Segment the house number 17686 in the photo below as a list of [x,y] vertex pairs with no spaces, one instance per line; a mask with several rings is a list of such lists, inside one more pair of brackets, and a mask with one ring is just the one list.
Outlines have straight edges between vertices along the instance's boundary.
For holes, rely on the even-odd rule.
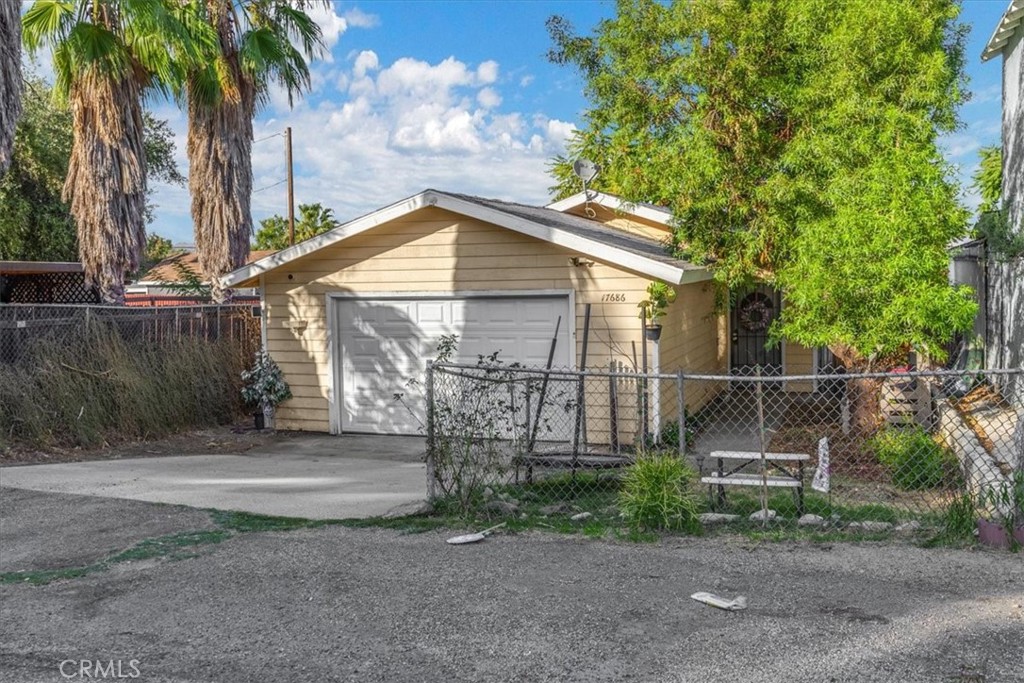
[[626,302],[626,295],[623,293],[606,293],[602,295],[601,302]]

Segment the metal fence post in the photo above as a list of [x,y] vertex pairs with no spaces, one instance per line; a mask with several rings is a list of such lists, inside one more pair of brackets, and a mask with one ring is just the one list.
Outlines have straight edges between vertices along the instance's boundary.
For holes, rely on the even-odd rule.
[[677,400],[679,440],[678,448],[679,456],[682,458],[686,456],[686,414],[684,398],[685,398],[684,383],[684,376],[681,370],[677,372]]
[[436,436],[435,425],[435,410],[434,365],[432,360],[428,360],[426,368],[426,462],[428,499],[432,501],[436,498],[435,463]]

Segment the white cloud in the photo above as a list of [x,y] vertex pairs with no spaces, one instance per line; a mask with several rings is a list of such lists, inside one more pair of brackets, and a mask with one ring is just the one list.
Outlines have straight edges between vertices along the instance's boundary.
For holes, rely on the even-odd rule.
[[522,77],[519,82],[520,87],[526,88],[533,83],[535,79],[535,76],[529,74]]
[[500,95],[491,87],[486,87],[477,92],[477,102],[486,109],[494,109],[501,105],[502,99]]
[[351,26],[359,28],[374,28],[380,24],[379,16],[366,13],[357,8],[353,8],[345,12],[344,17]]
[[349,24],[345,17],[336,14],[332,3],[324,6],[314,5],[307,9],[307,13],[321,28],[323,40],[326,46],[327,51],[323,58],[327,62],[333,61],[331,51],[338,42],[341,36],[348,28]]
[[379,63],[378,56],[372,51],[366,50],[360,52],[356,58],[353,67],[353,75],[356,79],[360,79],[366,76],[367,72],[372,71],[376,71],[379,67]]
[[499,70],[499,64],[491,59],[480,64],[477,69],[477,77],[481,83],[488,84],[493,83],[497,81]]
[[[296,179],[296,203],[319,202],[334,209],[340,220],[348,220],[430,187],[540,205],[548,200],[547,187],[552,183],[545,169],[551,157],[564,150],[564,139],[575,126],[534,111],[504,111],[497,61],[469,64],[452,57],[434,63],[406,57],[383,65],[375,52],[352,52],[334,64],[320,62],[313,65],[313,95],[289,109],[282,92],[272,90],[266,111],[256,120],[255,136],[258,140],[292,126]],[[254,222],[286,210],[286,187],[273,185],[285,177],[283,140],[273,136],[253,145],[254,188],[267,188],[252,197]],[[191,239],[187,192],[161,186],[158,193],[160,224],[156,230],[177,240]],[[184,116],[178,113],[180,127],[179,156],[184,157]]]

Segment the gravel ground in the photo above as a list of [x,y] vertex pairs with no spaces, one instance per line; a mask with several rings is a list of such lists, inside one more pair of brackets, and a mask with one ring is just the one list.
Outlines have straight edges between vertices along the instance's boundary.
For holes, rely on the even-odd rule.
[[[599,541],[544,534],[497,536],[475,546],[446,546],[442,532],[406,535],[384,530],[328,527],[314,530],[240,534],[189,559],[119,565],[108,571],[40,586],[0,585],[0,681],[63,681],[57,666],[64,660],[124,660],[137,660],[138,681],[743,681],[1024,681],[1024,562],[1019,554],[920,548],[895,544],[760,544],[740,538],[670,539],[654,545]],[[20,553],[18,564],[45,567],[69,539],[82,535],[99,540],[108,525],[129,544],[140,532],[124,521],[146,521],[145,504],[98,498],[76,522],[55,525],[60,516],[43,513],[47,500],[59,509],[75,497],[44,493],[22,506],[5,491],[0,549]],[[749,596],[749,609],[733,613],[708,608],[687,597],[698,590]],[[28,538],[31,524],[48,545]]]

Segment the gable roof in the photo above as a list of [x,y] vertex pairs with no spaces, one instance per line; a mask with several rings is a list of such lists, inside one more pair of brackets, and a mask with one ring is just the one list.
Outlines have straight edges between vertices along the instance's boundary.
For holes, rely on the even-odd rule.
[[1024,0],[1011,0],[1008,7],[988,42],[981,56],[981,61],[986,61],[998,55],[1016,32],[1024,20]]
[[546,208],[562,212],[584,204],[588,201],[621,213],[628,213],[662,225],[669,225],[672,218],[671,212],[666,208],[653,204],[641,202],[631,203],[618,196],[594,191],[581,192],[561,200],[548,204]]
[[222,277],[224,286],[234,287],[304,256],[426,207],[435,207],[473,218],[572,250],[586,256],[674,284],[702,280],[710,277],[705,268],[671,257],[663,244],[659,241],[605,227],[590,220],[548,208],[531,206],[428,189],[420,193],[368,214],[259,260]]

